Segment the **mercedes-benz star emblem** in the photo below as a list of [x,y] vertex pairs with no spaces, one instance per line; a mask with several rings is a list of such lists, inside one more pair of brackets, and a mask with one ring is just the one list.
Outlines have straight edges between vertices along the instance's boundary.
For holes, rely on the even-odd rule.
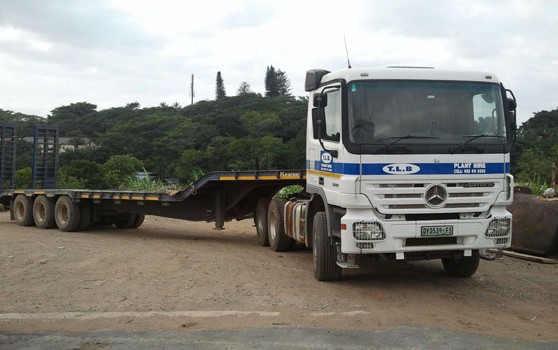
[[425,200],[428,207],[435,208],[440,208],[444,206],[448,195],[446,190],[444,186],[435,184],[437,185],[432,185],[428,187],[425,193]]

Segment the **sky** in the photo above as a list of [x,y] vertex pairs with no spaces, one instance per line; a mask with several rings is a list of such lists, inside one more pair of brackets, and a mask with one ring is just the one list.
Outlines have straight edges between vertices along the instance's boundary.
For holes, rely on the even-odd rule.
[[287,73],[294,96],[304,96],[304,73],[310,69],[339,70],[347,67],[344,36],[352,67],[384,67],[392,65],[430,66],[442,69],[487,71],[496,74],[508,89],[513,90],[518,102],[518,121],[520,125],[538,111],[558,109],[558,0],[491,1],[463,0],[367,0],[323,1],[261,0],[206,1],[80,0],[0,0],[0,109],[46,117],[54,108],[76,102],[89,102],[97,105],[99,110],[139,102],[142,107],[156,106],[161,103],[186,105],[190,103],[190,75],[194,74],[194,102],[214,99],[216,74],[221,71],[228,96],[234,95],[242,82],[247,82],[254,92],[263,93],[266,68],[271,65]]

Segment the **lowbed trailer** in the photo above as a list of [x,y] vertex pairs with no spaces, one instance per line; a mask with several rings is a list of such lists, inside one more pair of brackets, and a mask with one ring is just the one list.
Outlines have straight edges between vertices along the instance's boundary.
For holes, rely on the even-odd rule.
[[111,190],[31,189],[3,191],[0,195],[0,202],[10,207],[12,220],[23,226],[35,225],[41,228],[58,228],[63,231],[73,231],[84,230],[92,226],[113,224],[120,228],[136,228],[140,226],[145,214],[194,221],[214,221],[216,230],[224,228],[225,221],[246,219],[253,216],[259,199],[264,198],[269,199],[283,187],[291,185],[305,185],[305,170],[295,170],[281,171],[269,171],[214,172],[204,176],[187,189],[173,192],[118,191]]

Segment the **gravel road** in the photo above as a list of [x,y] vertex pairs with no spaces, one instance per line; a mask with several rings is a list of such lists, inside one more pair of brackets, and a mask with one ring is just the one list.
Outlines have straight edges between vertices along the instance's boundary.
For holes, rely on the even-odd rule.
[[[0,348],[23,348],[50,334],[75,340],[76,334],[103,334],[107,331],[146,334],[165,333],[186,332],[190,335],[235,332],[239,334],[266,334],[275,329],[281,334],[291,330],[348,334],[348,346],[352,338],[356,349],[361,339],[354,338],[354,332],[364,335],[405,334],[394,330],[406,330],[413,334],[423,334],[414,340],[417,349],[454,336],[456,348],[467,345],[462,339],[494,339],[523,347],[558,348],[558,265],[546,265],[506,257],[492,261],[482,261],[478,271],[472,278],[463,279],[446,277],[439,261],[399,263],[393,262],[375,262],[372,266],[348,271],[341,282],[318,282],[312,277],[312,253],[304,249],[280,254],[259,246],[250,220],[227,223],[224,231],[214,231],[211,224],[188,222],[148,216],[143,226],[134,230],[103,228],[74,233],[20,227],[9,220],[9,213],[0,213]],[[408,339],[401,338],[401,348],[406,348]]]

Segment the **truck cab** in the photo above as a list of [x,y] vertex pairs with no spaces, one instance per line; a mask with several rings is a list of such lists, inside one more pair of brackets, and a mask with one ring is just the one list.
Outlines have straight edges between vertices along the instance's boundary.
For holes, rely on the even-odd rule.
[[[306,154],[307,198],[293,200],[285,205],[286,235],[313,248],[315,277],[319,280],[335,280],[341,278],[342,268],[357,268],[364,257],[380,257],[399,260],[441,259],[446,273],[456,276],[470,276],[477,270],[480,250],[491,248],[501,249],[511,246],[512,218],[506,207],[513,201],[513,178],[510,172],[510,152],[514,139],[516,102],[512,92],[506,89],[493,73],[446,71],[427,68],[392,67],[384,69],[347,69],[335,72],[312,70],[307,72],[305,88],[309,93]],[[297,208],[304,214],[296,216],[287,211]],[[300,224],[292,221],[297,217],[302,218]]]

